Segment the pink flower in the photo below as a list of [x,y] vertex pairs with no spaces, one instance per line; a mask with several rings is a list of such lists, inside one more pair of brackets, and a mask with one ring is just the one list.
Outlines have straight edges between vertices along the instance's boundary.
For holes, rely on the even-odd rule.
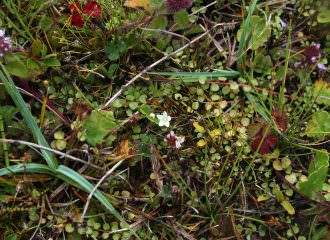
[[4,57],[3,56],[6,52],[10,51],[12,47],[10,38],[5,36],[5,31],[1,29],[0,30],[0,57]]
[[171,147],[175,148],[179,148],[183,145],[180,144],[184,143],[185,139],[185,137],[180,136],[176,136],[174,132],[172,131],[166,136],[165,140]]
[[166,0],[166,5],[170,14],[171,12],[172,14],[181,10],[189,8],[192,6],[192,0]]

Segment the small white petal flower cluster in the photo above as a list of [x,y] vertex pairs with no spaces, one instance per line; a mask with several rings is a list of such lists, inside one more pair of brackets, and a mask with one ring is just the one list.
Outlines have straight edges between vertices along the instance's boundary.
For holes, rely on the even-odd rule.
[[[175,131],[170,131],[170,133],[165,136],[167,137],[163,140],[166,142],[172,147],[175,148],[180,148],[185,141],[185,137],[183,136],[176,136],[174,132]],[[157,117],[159,121],[158,124],[158,125],[162,127],[163,126],[169,127],[170,126],[171,116],[168,115],[166,111],[165,110],[162,114],[158,114]],[[156,116],[154,113],[152,113],[148,116],[151,118],[155,118]]]
[[1,29],[0,30],[0,57],[3,57],[4,54],[9,51],[12,47],[10,38],[5,36],[5,31]]

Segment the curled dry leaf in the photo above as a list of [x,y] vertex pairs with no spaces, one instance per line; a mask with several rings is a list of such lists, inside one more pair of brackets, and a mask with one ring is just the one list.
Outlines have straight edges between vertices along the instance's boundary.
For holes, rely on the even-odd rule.
[[127,0],[124,4],[124,6],[132,8],[139,9],[139,8],[144,10],[151,14],[152,12],[153,14],[154,9],[150,1],[148,0]]

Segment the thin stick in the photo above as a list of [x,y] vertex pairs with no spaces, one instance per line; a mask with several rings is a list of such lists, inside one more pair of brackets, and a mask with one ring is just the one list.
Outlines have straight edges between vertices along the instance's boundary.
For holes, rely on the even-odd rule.
[[38,230],[40,227],[42,220],[45,208],[45,197],[42,197],[42,203],[41,208],[40,215],[38,223],[34,232],[30,238],[29,240],[35,239],[34,238],[35,236],[38,231]]
[[85,216],[91,200],[94,194],[97,189],[105,179],[117,169],[121,164],[124,160],[121,160],[116,164],[109,170],[106,173],[99,181],[95,186],[88,196],[87,201],[82,214],[80,218],[82,220],[83,220]]
[[53,152],[53,153],[64,157],[68,159],[76,161],[84,164],[97,169],[105,171],[104,170],[103,168],[91,163],[89,163],[81,159],[70,155],[57,150],[46,147],[30,142],[21,140],[7,139],[0,139],[0,142],[12,143],[16,144],[14,143],[25,145],[32,147],[37,148],[48,151]]

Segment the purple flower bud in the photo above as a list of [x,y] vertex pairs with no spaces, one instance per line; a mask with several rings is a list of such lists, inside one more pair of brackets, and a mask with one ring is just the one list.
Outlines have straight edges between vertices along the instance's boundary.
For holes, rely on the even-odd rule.
[[166,0],[166,3],[169,13],[174,13],[184,9],[190,8],[192,5],[192,0]]
[[286,22],[285,22],[281,19],[280,18],[280,23],[282,28],[286,28],[287,26]]
[[318,69],[322,71],[326,71],[327,69],[327,67],[323,64],[322,63],[318,63],[317,65]]
[[11,47],[11,42],[10,38],[5,36],[5,31],[1,29],[0,30],[0,57],[4,57],[2,56],[7,52],[11,50],[12,46]]

